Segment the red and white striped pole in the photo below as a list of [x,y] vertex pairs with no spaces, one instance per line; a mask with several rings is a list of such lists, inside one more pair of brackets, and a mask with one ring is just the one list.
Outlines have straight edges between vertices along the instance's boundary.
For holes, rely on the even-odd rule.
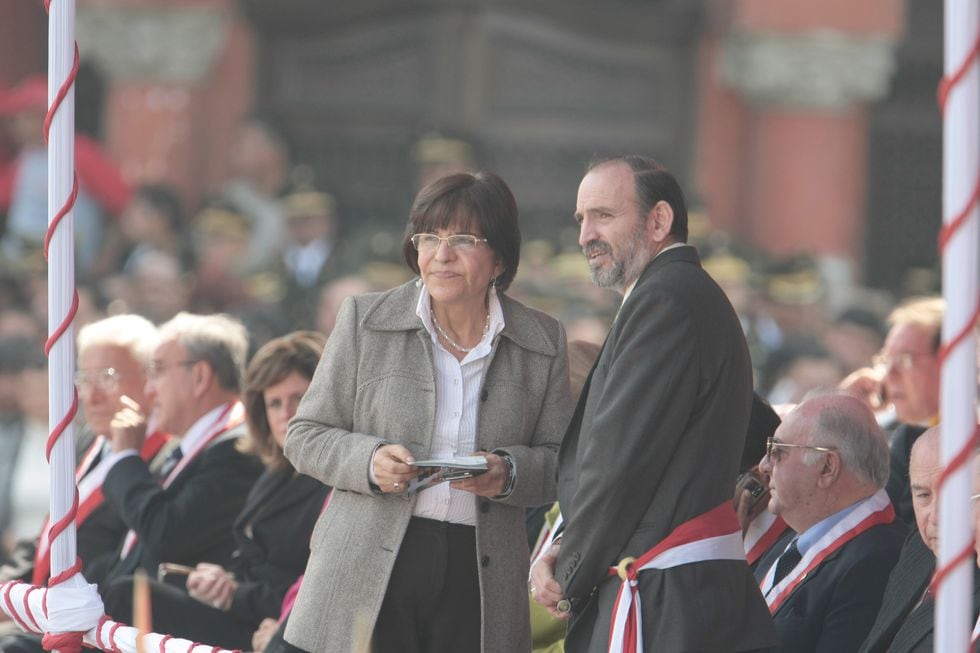
[[970,636],[973,625],[972,603],[974,563],[972,521],[969,497],[972,493],[972,462],[976,439],[977,364],[974,328],[978,315],[978,245],[980,238],[978,198],[980,194],[980,128],[980,66],[977,59],[980,46],[980,2],[976,0],[945,0],[944,76],[939,88],[939,102],[944,121],[943,142],[943,224],[939,240],[942,259],[943,290],[947,308],[942,330],[941,365],[941,460],[944,468],[939,481],[939,556],[934,584],[937,591],[935,651],[971,651]]
[[[74,170],[75,79],[78,67],[78,54],[75,42],[75,0],[44,0],[49,16],[48,80],[48,111],[45,121],[45,136],[48,147],[48,205],[49,225],[45,240],[45,253],[48,263],[48,338],[46,346],[49,362],[49,435],[47,450],[50,467],[50,509],[51,575],[48,586],[81,589],[86,585],[80,574],[76,551],[75,516],[77,509],[77,491],[75,483],[75,454],[72,421],[77,410],[77,395],[73,384],[74,344],[71,326],[77,307],[74,274],[74,237],[72,209],[77,195],[77,180]],[[81,632],[45,634],[45,648],[67,652],[81,650]],[[72,622],[54,619],[55,628]],[[53,613],[61,611],[55,604]]]

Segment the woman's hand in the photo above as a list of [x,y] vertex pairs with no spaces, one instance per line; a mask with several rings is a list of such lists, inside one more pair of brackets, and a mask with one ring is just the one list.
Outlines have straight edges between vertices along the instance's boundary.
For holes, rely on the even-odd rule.
[[409,482],[418,476],[418,468],[413,465],[415,459],[412,453],[402,445],[392,444],[381,446],[376,450],[372,461],[374,477],[378,486],[383,493],[401,493],[407,491]]
[[510,466],[503,458],[495,454],[484,452],[478,452],[474,455],[486,456],[488,471],[476,476],[450,482],[453,488],[470,492],[479,496],[496,497],[502,494],[506,488],[510,478]]
[[206,563],[200,563],[188,577],[186,585],[189,595],[195,599],[219,610],[229,611],[234,593],[238,586],[232,574],[218,565]]
[[265,618],[259,625],[258,629],[253,633],[252,640],[252,648],[255,653],[262,653],[267,647],[269,642],[279,628],[279,624],[275,619],[269,618]]

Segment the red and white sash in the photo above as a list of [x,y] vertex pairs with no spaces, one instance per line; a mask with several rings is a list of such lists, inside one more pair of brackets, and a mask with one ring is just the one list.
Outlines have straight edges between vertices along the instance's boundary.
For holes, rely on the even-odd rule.
[[895,512],[885,490],[882,489],[860,503],[845,517],[812,545],[796,566],[777,584],[773,585],[776,564],[770,568],[760,584],[761,589],[772,614],[776,613],[785,601],[805,579],[810,572],[816,568],[828,557],[853,539],[873,526],[890,523],[895,520]]
[[680,525],[658,544],[635,560],[626,559],[617,567],[610,567],[609,577],[619,575],[623,580],[612,615],[608,649],[610,653],[642,653],[643,647],[640,595],[638,589],[638,572],[647,569],[665,569],[691,563],[713,560],[745,560],[741,531],[730,499],[719,506]]
[[[212,442],[225,433],[243,423],[245,419],[245,412],[243,404],[239,401],[227,403],[223,410],[214,418],[192,450],[184,455],[171,471],[161,484],[164,489],[168,488],[190,462],[200,455]],[[126,535],[120,555],[120,559],[124,559],[132,550],[138,540],[138,534],[131,529]]]
[[[105,440],[104,436],[97,436],[76,470],[76,480],[79,502],[75,520],[76,528],[85,522],[88,518],[104,501],[102,486],[106,470],[96,465],[93,469],[92,462],[103,447]],[[42,586],[50,573],[50,544],[48,536],[50,520],[46,519],[36,549],[32,577],[32,585]],[[145,439],[139,455],[145,461],[151,460],[169,439],[169,435],[159,431],[155,431]]]
[[743,541],[746,558],[749,565],[753,564],[778,541],[780,537],[788,526],[782,518],[772,514],[767,510],[763,510],[749,525],[744,535]]

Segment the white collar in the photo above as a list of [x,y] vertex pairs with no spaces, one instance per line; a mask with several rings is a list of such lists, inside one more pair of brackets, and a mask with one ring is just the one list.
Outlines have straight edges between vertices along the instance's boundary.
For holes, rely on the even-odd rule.
[[198,419],[186,432],[180,441],[180,448],[184,456],[193,451],[200,440],[210,433],[217,420],[224,412],[228,407],[228,402],[223,402]]

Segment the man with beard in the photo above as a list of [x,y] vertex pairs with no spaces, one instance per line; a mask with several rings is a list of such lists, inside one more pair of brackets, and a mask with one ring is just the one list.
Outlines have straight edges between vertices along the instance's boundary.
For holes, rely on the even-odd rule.
[[581,395],[559,455],[559,498],[566,526],[559,537],[533,567],[531,582],[533,597],[557,616],[572,616],[564,650],[569,652],[649,649],[750,651],[774,646],[776,639],[770,615],[745,560],[741,531],[732,508],[731,493],[747,429],[752,396],[751,368],[745,340],[736,315],[722,291],[702,269],[696,250],[687,244],[687,215],[683,195],[676,179],[657,162],[640,155],[607,159],[592,166],[580,184],[575,216],[580,226],[580,241],[595,284],[623,292],[623,304]]

